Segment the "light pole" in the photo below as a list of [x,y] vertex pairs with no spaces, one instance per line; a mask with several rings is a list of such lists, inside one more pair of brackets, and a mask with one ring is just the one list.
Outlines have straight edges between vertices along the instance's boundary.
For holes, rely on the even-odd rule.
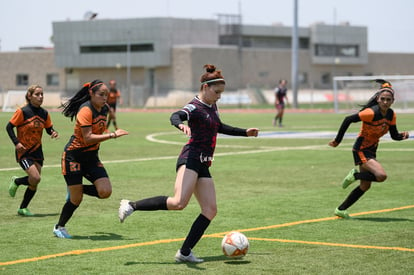
[[131,46],[130,31],[127,31],[127,52],[126,57],[127,81],[126,79],[127,83],[126,82],[127,87],[128,101],[129,107],[132,107],[132,100],[131,81]]
[[298,77],[298,0],[294,0],[294,22],[292,32],[292,59],[291,70],[292,68],[291,75],[292,89],[293,97],[293,106],[294,108],[298,108],[298,89],[297,85]]

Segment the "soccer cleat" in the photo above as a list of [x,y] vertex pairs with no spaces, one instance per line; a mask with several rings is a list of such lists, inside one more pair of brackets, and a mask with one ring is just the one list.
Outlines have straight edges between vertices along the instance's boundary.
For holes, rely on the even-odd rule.
[[334,212],[335,215],[342,218],[347,219],[351,218],[346,210],[339,210],[337,207]]
[[196,263],[200,263],[204,261],[203,259],[197,258],[191,251],[190,254],[188,256],[184,256],[181,252],[179,248],[175,256],[175,261],[178,262],[185,262]]
[[16,192],[19,186],[15,183],[15,180],[19,177],[14,176],[11,178],[11,182],[10,182],[8,191],[10,196],[13,197],[15,197]]
[[121,200],[119,209],[118,213],[119,219],[121,223],[130,215],[131,215],[134,210],[132,206],[128,203],[131,201],[124,199],[122,200]]
[[35,215],[31,213],[28,209],[29,208],[20,208],[22,209],[18,209],[17,213],[22,216],[31,217],[29,216],[33,216]]
[[69,239],[73,237],[67,232],[67,231],[65,227],[59,226],[54,226],[53,231],[54,235],[59,238],[69,238]]
[[356,169],[357,168],[353,168],[343,180],[342,183],[342,188],[345,189],[351,184],[356,181],[354,174],[358,172]]

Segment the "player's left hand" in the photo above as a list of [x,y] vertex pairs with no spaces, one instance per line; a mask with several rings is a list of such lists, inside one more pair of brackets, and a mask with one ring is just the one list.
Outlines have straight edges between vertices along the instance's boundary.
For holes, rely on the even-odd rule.
[[57,131],[53,131],[51,134],[51,138],[54,139],[60,138],[59,137],[59,135]]
[[246,130],[247,137],[248,136],[252,136],[257,137],[259,132],[259,129],[257,128],[250,128]]
[[327,144],[332,147],[336,147],[340,144],[334,140],[331,141]]
[[406,139],[410,138],[409,137],[409,133],[406,131],[405,131],[401,133],[402,135],[403,140]]

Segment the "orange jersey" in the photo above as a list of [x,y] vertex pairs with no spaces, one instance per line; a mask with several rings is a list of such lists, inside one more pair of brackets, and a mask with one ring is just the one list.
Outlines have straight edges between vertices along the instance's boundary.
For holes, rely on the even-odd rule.
[[[12,117],[9,122],[16,127],[17,131],[17,137],[19,141],[27,150],[24,154],[33,152],[41,146],[42,137],[43,129],[53,127],[52,122],[50,116],[46,110],[41,107],[37,108],[30,104],[27,104],[21,108],[17,109]],[[16,156],[19,160],[22,154],[21,153]]]
[[89,101],[81,105],[79,110],[76,116],[76,123],[74,129],[74,133],[71,137],[65,148],[65,151],[75,150],[86,151],[98,150],[101,143],[90,144],[86,144],[83,137],[82,132],[82,128],[87,127],[92,127],[92,134],[102,134],[106,129],[106,124],[107,116],[109,109],[108,105],[103,106],[100,112],[95,109]]
[[376,146],[378,143],[380,138],[388,132],[391,125],[396,125],[396,116],[392,109],[388,109],[388,110],[385,116],[382,115],[378,105],[362,110],[358,114],[362,122],[361,128],[358,136],[357,143],[360,150],[372,146]]
[[108,104],[113,104],[117,103],[117,99],[121,96],[121,94],[119,90],[110,90],[108,94],[107,101]]

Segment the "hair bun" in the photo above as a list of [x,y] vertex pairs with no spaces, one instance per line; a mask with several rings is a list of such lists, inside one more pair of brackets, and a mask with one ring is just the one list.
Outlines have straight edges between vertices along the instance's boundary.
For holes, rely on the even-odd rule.
[[216,68],[215,66],[210,64],[205,64],[207,65],[204,65],[205,70],[206,68],[206,72],[211,73],[215,72]]

